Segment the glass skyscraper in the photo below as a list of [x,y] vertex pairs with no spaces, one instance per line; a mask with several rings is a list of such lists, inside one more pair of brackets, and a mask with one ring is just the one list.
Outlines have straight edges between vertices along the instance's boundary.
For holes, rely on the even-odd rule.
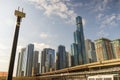
[[[32,73],[33,61],[34,48],[34,44],[29,44],[26,48],[22,48],[20,54],[19,52],[18,60],[17,71],[16,76],[32,76]],[[37,58],[37,57],[36,56],[36,58]]]
[[39,66],[40,66],[38,62],[39,55],[39,51],[34,51],[33,58],[33,64],[32,71],[32,75],[40,74],[39,73]]
[[27,58],[26,69],[26,76],[32,76],[32,72],[33,60],[34,49],[34,45],[33,44],[29,44],[26,49],[27,54]]
[[55,50],[50,48],[47,48],[43,49],[43,50],[41,54],[41,73],[47,72],[55,70]]
[[84,35],[83,30],[82,19],[79,15],[77,18],[76,16],[76,21],[77,29],[74,33],[74,40],[75,42],[71,45],[72,59],[72,65],[74,66],[87,63],[86,56],[85,48]]
[[67,67],[67,54],[66,56],[67,53],[65,49],[65,46],[61,45],[59,46],[58,46],[57,59],[57,69],[62,69]]
[[23,64],[24,58],[24,54],[26,49],[24,48],[23,47],[19,53],[18,58],[17,69],[16,76],[24,76],[23,66],[25,65]]

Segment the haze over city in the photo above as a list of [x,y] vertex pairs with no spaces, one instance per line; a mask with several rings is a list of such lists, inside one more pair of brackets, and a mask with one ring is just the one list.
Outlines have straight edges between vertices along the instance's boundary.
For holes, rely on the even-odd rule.
[[58,45],[62,44],[66,47],[68,52],[70,52],[70,45],[74,42],[73,33],[76,29],[76,24],[75,20],[76,16],[81,16],[83,19],[83,23],[84,33],[85,39],[90,39],[94,41],[95,40],[99,38],[104,37],[108,38],[112,40],[119,38],[120,38],[120,7],[120,0],[16,0],[18,1],[1,0],[0,3],[0,12],[1,10],[0,17],[0,22],[1,20],[0,27],[1,27],[0,32],[0,71],[7,71],[8,69],[9,61],[11,50],[14,31],[16,18],[14,15],[14,10],[18,8],[19,5],[21,10],[23,7],[26,14],[26,18],[22,20],[18,41],[17,53],[16,58],[14,73],[15,76],[17,62],[18,58],[18,53],[21,48],[26,47],[29,43],[33,43],[34,44],[36,49],[40,51],[44,48],[48,48],[49,47],[54,49],[57,50]]

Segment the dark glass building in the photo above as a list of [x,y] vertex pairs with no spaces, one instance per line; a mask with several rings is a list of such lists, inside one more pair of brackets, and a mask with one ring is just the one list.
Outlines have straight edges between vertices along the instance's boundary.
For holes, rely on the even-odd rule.
[[66,64],[67,60],[67,56],[66,53],[67,55],[65,48],[65,46],[61,45],[59,46],[58,46],[57,59],[57,69],[62,69],[67,67],[67,62]]
[[50,48],[47,48],[43,49],[41,56],[41,73],[49,72],[55,70],[55,50]]
[[26,75],[24,76],[32,76],[32,72],[33,60],[34,48],[34,44],[29,44],[26,49],[27,57],[26,70]]
[[33,61],[32,74],[33,76],[39,74],[39,69],[40,63],[38,63],[39,51],[34,51],[33,57]]
[[83,30],[82,19],[79,15],[77,18],[76,16],[76,21],[77,29],[74,33],[74,40],[75,42],[71,45],[72,59],[72,66],[74,66],[87,63],[86,56],[85,48],[84,35]]

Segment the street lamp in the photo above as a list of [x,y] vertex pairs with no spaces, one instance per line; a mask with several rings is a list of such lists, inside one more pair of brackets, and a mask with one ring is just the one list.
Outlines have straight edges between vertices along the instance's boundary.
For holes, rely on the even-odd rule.
[[7,80],[12,80],[13,71],[15,58],[17,45],[18,37],[19,33],[20,23],[23,17],[24,18],[25,17],[25,13],[23,13],[23,8],[21,13],[21,11],[19,11],[19,6],[17,11],[16,9],[15,12],[15,16],[17,17],[17,21],[16,26],[14,37],[12,48],[10,60],[8,72]]

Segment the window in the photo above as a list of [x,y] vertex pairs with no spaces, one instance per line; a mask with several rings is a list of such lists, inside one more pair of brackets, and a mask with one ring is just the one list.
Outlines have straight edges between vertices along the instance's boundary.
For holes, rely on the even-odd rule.
[[96,80],[102,80],[102,78],[96,78]]
[[89,80],[96,80],[93,78],[89,78]]
[[104,78],[104,80],[112,80],[112,78]]
[[114,80],[120,80],[120,77],[114,77]]

